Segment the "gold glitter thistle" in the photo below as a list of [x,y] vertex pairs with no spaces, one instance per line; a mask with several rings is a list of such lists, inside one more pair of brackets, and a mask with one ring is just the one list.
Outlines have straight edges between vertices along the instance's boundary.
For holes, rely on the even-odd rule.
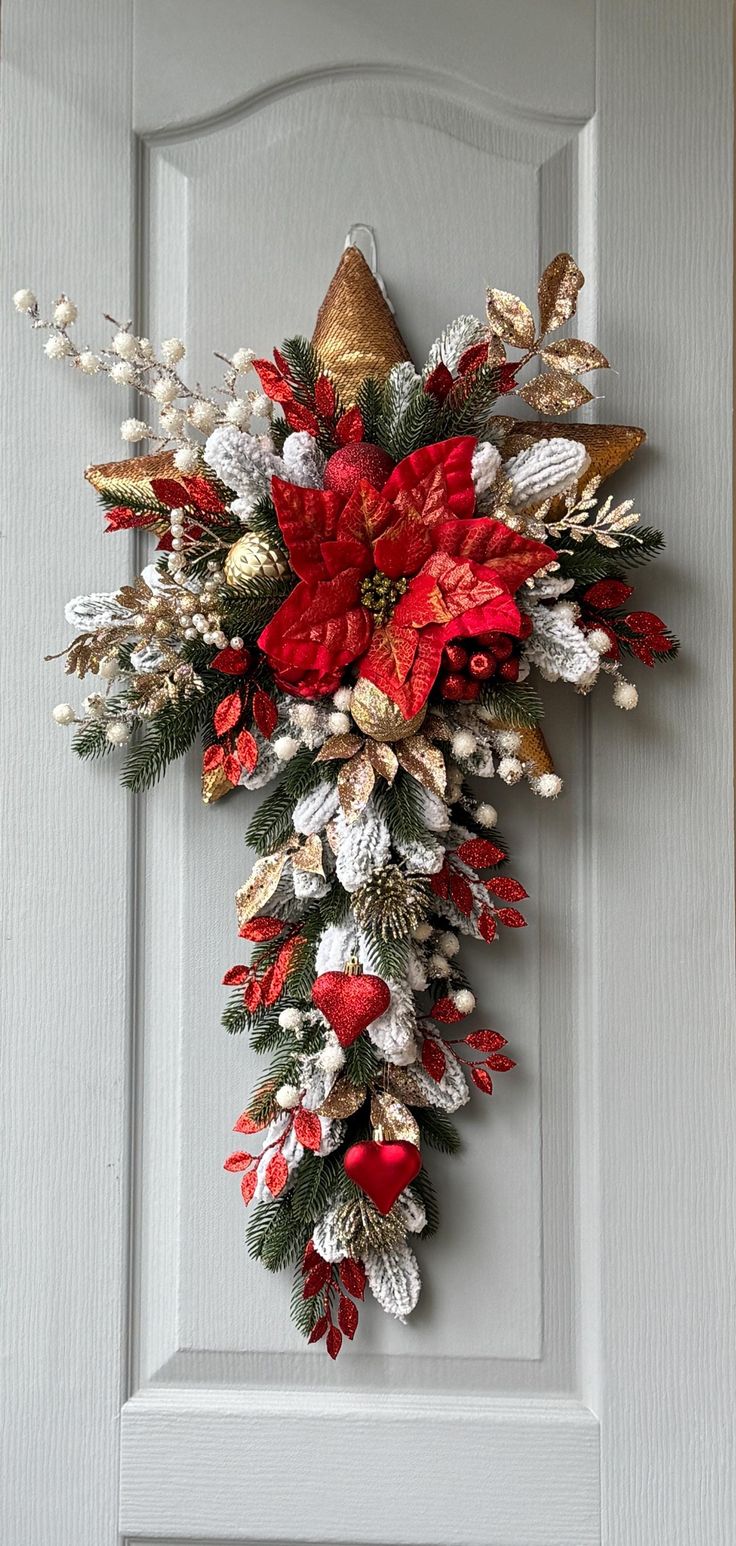
[[398,939],[406,937],[426,916],[429,900],[426,882],[404,874],[398,866],[390,864],[374,872],[353,894],[353,911],[359,925],[371,925],[385,939]]

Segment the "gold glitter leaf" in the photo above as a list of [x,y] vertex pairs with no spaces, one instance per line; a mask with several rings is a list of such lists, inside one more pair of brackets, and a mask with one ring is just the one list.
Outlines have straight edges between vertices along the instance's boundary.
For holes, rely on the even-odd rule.
[[321,761],[348,759],[354,756],[361,748],[363,743],[361,737],[351,733],[344,733],[329,738],[323,745],[314,760]]
[[506,352],[500,337],[493,335],[488,342],[487,366],[498,367],[505,363],[506,359]]
[[286,860],[286,851],[284,850],[257,860],[248,879],[236,894],[236,911],[238,924],[240,928],[255,916],[275,892],[279,884]]
[[510,293],[490,288],[487,292],[487,313],[491,332],[506,342],[520,349],[527,349],[533,347],[535,340],[535,325],[531,311],[519,298]]
[[385,779],[388,784],[393,784],[399,766],[396,754],[388,743],[378,742],[370,740],[366,742],[365,751],[376,773]]
[[518,389],[516,394],[538,411],[548,414],[565,413],[592,400],[593,394],[573,376],[567,375],[560,371],[555,371],[539,375]]
[[348,824],[354,823],[363,811],[372,793],[376,776],[372,765],[365,752],[362,751],[341,767],[337,781],[337,788],[341,806]]
[[552,342],[540,351],[541,358],[552,367],[567,373],[577,374],[599,369],[610,369],[608,360],[595,346],[580,339],[566,338]]
[[431,1101],[421,1084],[409,1067],[391,1066],[388,1071],[387,1077],[389,1089],[399,1100],[408,1105],[419,1107],[424,1107],[430,1105]]
[[371,1120],[373,1127],[381,1129],[384,1141],[396,1142],[403,1141],[409,1142],[419,1147],[420,1141],[420,1133],[418,1123],[405,1105],[388,1092],[377,1091],[372,1094],[371,1105]]
[[364,1103],[367,1097],[367,1089],[352,1084],[347,1078],[343,1077],[336,1081],[329,1094],[318,1109],[317,1114],[331,1120],[340,1120],[345,1119],[357,1112]]
[[300,847],[293,853],[292,860],[293,867],[302,872],[320,875],[324,875],[322,843],[320,835],[315,833],[308,836]]
[[397,746],[397,757],[403,768],[425,788],[440,798],[444,796],[446,785],[446,767],[444,758],[439,748],[433,746],[423,735],[417,735]]
[[541,331],[543,336],[563,325],[576,311],[578,293],[584,283],[584,276],[569,254],[564,252],[557,255],[545,269],[539,281],[538,292]]

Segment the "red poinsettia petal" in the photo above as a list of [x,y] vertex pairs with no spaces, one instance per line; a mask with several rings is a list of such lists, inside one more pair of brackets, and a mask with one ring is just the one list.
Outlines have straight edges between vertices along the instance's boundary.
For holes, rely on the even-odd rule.
[[469,346],[461,356],[458,362],[457,370],[460,377],[474,372],[487,361],[489,346],[488,342]]
[[423,707],[439,671],[443,647],[442,629],[429,627],[421,631],[410,628],[401,628],[392,621],[384,627],[375,630],[370,649],[360,664],[360,675],[374,682],[399,707],[405,719],[412,718]]
[[344,506],[339,522],[339,542],[350,541],[360,543],[365,550],[369,560],[367,572],[378,566],[371,557],[374,544],[395,519],[395,513],[389,501],[366,481],[362,479]]
[[452,389],[453,381],[452,374],[444,362],[440,362],[430,373],[425,380],[423,386],[424,393],[433,396],[439,401],[443,401]]
[[293,431],[305,431],[315,438],[319,432],[319,424],[316,414],[299,402],[283,402],[283,412],[289,426]]
[[253,367],[257,373],[265,394],[273,401],[284,403],[290,401],[293,395],[291,387],[284,379],[279,368],[266,359],[255,359],[253,363]]
[[437,466],[441,466],[446,484],[448,509],[457,517],[471,517],[475,504],[475,491],[472,479],[472,457],[476,442],[472,436],[461,436],[420,448],[398,464],[391,474],[383,490],[384,498],[394,500],[401,490],[413,490]]
[[407,591],[394,610],[392,621],[399,626],[420,628],[433,624],[443,625],[452,619],[453,613],[449,608],[436,578],[429,572],[423,571],[413,577]]
[[509,592],[515,592],[526,579],[556,559],[555,551],[544,544],[528,539],[513,531],[503,523],[489,518],[480,517],[474,520],[448,522],[435,532],[435,546],[455,558],[471,559],[491,570]]
[[316,379],[314,390],[314,398],[317,411],[322,417],[330,419],[334,416],[336,405],[336,396],[334,386],[329,377],[323,374]]
[[[444,628],[445,640],[461,637],[472,637],[490,631],[518,636],[521,630],[522,620],[518,607],[510,594],[504,591],[465,611]],[[468,566],[474,574],[478,595],[481,591],[481,586],[486,589],[497,579],[493,571],[472,563]]]
[[328,491],[300,487],[273,477],[271,484],[272,496],[279,524],[289,555],[292,568],[301,579],[312,581],[326,576],[321,553],[321,544],[335,537],[342,500],[337,495]]
[[258,643],[274,669],[281,684],[289,690],[303,696],[322,695],[336,690],[346,665],[363,654],[371,638],[372,618],[365,608],[359,605],[360,573],[353,569],[324,582],[298,584],[260,636]]
[[186,485],[172,478],[162,477],[151,479],[151,488],[155,498],[169,509],[181,508],[186,507],[189,502]]
[[105,511],[105,519],[107,523],[104,529],[106,533],[135,528],[143,528],[148,527],[163,519],[160,512],[153,510],[136,511],[128,507],[122,506],[117,506]]

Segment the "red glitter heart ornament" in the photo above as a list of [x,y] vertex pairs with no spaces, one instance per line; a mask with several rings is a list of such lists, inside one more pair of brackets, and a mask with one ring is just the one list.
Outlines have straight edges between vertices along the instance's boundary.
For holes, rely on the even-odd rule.
[[352,1145],[346,1152],[343,1161],[346,1175],[368,1195],[382,1214],[388,1214],[403,1190],[417,1175],[421,1167],[420,1151],[415,1145],[407,1141],[388,1142],[366,1141]]
[[342,1046],[347,1048],[376,1019],[388,1009],[391,995],[388,986],[380,977],[370,974],[354,974],[333,971],[322,974],[315,979],[312,988],[312,1001],[328,1021]]

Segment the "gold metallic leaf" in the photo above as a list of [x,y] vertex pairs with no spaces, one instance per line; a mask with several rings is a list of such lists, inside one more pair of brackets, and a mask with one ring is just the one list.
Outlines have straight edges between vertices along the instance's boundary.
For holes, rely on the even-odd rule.
[[353,1085],[345,1076],[336,1081],[327,1097],[317,1110],[317,1114],[332,1120],[346,1119],[360,1109],[367,1097],[367,1088]]
[[363,751],[342,766],[338,775],[337,786],[341,806],[348,824],[354,823],[363,811],[372,793],[376,776],[372,765],[365,752]]
[[557,371],[539,375],[518,389],[516,394],[538,411],[548,414],[567,412],[592,400],[593,394],[573,376]]
[[320,835],[315,833],[308,836],[298,849],[293,853],[292,862],[294,868],[306,873],[324,875],[322,843]]
[[379,742],[368,740],[365,746],[365,751],[376,773],[383,778],[389,784],[393,783],[399,766],[396,754],[388,743]]
[[381,1128],[383,1141],[396,1142],[405,1141],[420,1147],[420,1130],[415,1118],[404,1104],[389,1092],[378,1091],[373,1093],[371,1101],[371,1121],[374,1128]]
[[287,857],[286,850],[282,850],[276,853],[257,860],[248,879],[236,894],[236,910],[238,926],[241,927],[256,915],[277,889]]
[[527,349],[532,347],[535,341],[535,326],[532,314],[526,304],[511,293],[491,288],[487,292],[487,312],[489,324],[492,333],[506,342],[520,349]]
[[595,346],[583,340],[571,338],[564,338],[550,343],[540,351],[541,358],[555,369],[575,374],[600,369],[610,369],[608,360]]
[[575,313],[578,293],[586,280],[570,255],[564,252],[557,255],[545,269],[539,281],[538,296],[541,332],[543,336],[561,326]]
[[488,351],[486,363],[490,366],[497,367],[505,363],[506,359],[506,352],[502,341],[498,336],[492,335],[488,342]]
[[208,771],[203,771],[201,781],[202,799],[205,804],[213,803],[231,791],[235,787],[226,776],[221,766]]
[[430,1106],[432,1101],[410,1068],[391,1065],[388,1069],[387,1076],[389,1089],[397,1098],[406,1104],[417,1107]]
[[437,746],[433,746],[423,735],[416,735],[409,740],[398,744],[396,753],[401,766],[425,788],[440,798],[444,796],[446,785],[446,768],[444,756]]
[[314,760],[318,761],[324,761],[350,758],[361,749],[363,743],[361,737],[351,733],[344,733],[332,737],[325,741]]

